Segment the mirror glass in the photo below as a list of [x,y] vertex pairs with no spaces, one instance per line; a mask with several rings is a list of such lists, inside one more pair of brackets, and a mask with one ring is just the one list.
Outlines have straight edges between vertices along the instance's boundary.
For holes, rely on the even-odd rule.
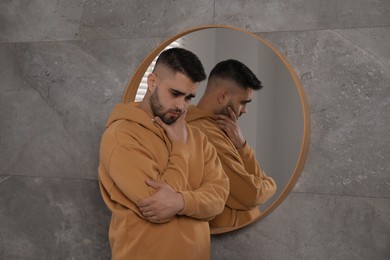
[[[127,88],[121,101],[126,102],[142,99],[146,88],[146,77],[152,69],[154,65],[152,61],[166,48],[177,46],[190,50],[198,56],[203,64],[207,75],[218,62],[228,59],[236,59],[247,65],[257,76],[264,87],[260,90],[254,92],[254,97],[248,108],[248,112],[239,119],[239,124],[244,136],[256,154],[259,163],[266,174],[274,179],[278,187],[274,196],[267,202],[260,206],[262,214],[256,221],[268,214],[282,202],[294,186],[302,170],[306,157],[309,143],[310,127],[307,103],[302,86],[294,71],[283,56],[274,48],[260,37],[237,28],[222,26],[207,26],[189,30],[170,38],[158,47],[144,60],[131,80],[129,86],[140,86],[136,89]],[[204,80],[191,104],[196,105],[203,93],[208,80]],[[212,230],[213,234],[223,233],[237,228]]]

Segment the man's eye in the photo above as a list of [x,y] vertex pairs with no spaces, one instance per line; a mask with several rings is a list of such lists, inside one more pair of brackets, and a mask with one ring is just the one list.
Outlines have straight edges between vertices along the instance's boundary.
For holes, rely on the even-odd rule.
[[185,99],[187,100],[185,101],[190,101],[194,98],[190,96],[191,97],[186,97]]
[[180,94],[176,92],[171,92],[172,96],[174,97],[178,97]]

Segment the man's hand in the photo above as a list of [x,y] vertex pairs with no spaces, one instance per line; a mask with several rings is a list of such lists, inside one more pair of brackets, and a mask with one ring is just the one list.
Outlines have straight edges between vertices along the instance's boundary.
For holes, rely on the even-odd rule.
[[215,121],[219,126],[227,135],[229,138],[233,143],[237,149],[238,149],[242,148],[245,144],[246,141],[241,132],[241,130],[237,122],[237,118],[231,107],[228,107],[229,117],[225,115],[219,114],[214,117]]
[[165,131],[170,141],[177,141],[185,143],[187,143],[188,136],[188,132],[187,127],[185,120],[185,119],[187,111],[186,109],[177,119],[175,122],[170,125],[165,124],[159,117],[155,117],[154,119],[156,123],[160,125]]
[[152,222],[160,222],[170,218],[174,216],[184,208],[184,199],[181,193],[175,191],[167,184],[163,182],[159,182],[149,179],[145,181],[149,186],[154,188],[158,191],[150,197],[143,200],[137,205],[145,218]]

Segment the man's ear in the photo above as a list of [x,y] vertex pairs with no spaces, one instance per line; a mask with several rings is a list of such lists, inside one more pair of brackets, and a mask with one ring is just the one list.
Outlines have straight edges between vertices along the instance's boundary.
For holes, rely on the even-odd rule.
[[152,94],[156,86],[157,77],[156,76],[154,73],[150,73],[147,78],[148,91],[149,90]]
[[222,89],[218,92],[217,99],[218,103],[221,104],[225,104],[228,99],[229,93],[227,90],[223,89]]

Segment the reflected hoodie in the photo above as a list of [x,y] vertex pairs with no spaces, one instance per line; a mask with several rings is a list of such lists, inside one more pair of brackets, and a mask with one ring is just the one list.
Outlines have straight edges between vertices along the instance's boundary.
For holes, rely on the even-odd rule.
[[222,129],[218,127],[212,118],[211,114],[201,110],[195,106],[190,106],[188,110],[186,120],[189,125],[198,127],[208,138],[208,139],[215,147],[224,169],[230,181],[230,193],[223,212],[214,219],[210,221],[210,227],[215,228],[238,227],[249,223],[255,219],[260,215],[259,205],[265,202],[274,195],[277,187],[273,179],[267,176],[261,168],[253,151],[246,142],[242,149],[237,149]]
[[[229,184],[214,147],[207,141],[207,137],[198,129],[187,125],[188,129],[188,143],[170,141],[162,128],[149,117],[144,111],[139,108],[139,103],[117,104],[109,118],[101,140],[99,168],[99,183],[103,199],[112,214],[109,230],[109,237],[113,259],[210,259],[210,235],[208,221],[222,212],[229,192]],[[171,219],[167,219],[157,224],[146,220],[136,205],[142,200],[154,194],[156,190],[144,183],[147,178],[165,182],[184,197],[184,209]]]

